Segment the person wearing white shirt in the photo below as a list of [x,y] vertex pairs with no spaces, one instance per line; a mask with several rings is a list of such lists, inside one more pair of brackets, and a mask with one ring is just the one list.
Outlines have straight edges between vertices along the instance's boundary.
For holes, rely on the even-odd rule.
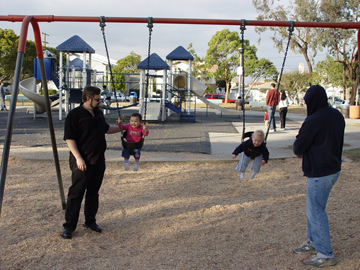
[[292,104],[292,102],[286,95],[285,91],[281,89],[280,94],[279,110],[280,122],[280,130],[285,130],[286,121],[286,117],[288,109],[288,106]]

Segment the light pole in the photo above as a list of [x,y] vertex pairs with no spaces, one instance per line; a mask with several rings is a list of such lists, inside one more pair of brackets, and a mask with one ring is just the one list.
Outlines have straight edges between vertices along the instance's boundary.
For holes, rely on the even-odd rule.
[[243,48],[241,48],[240,51],[240,66],[238,68],[237,73],[239,76],[239,82],[238,93],[238,97],[241,97],[241,79],[243,75],[242,56],[243,58]]

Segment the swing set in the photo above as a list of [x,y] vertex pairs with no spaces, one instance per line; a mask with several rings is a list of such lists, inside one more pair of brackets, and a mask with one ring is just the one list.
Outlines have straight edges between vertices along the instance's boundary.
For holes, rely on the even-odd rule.
[[[105,17],[101,15],[100,20],[100,27],[102,32],[108,63],[110,75],[111,82],[114,93],[116,103],[116,107],[118,112],[119,117],[121,120],[121,109],[119,106],[118,102],[115,88],[115,84],[113,76],[107,44],[105,32]],[[144,112],[143,120],[146,124],[147,101],[148,97],[149,73],[150,60],[151,46],[151,37],[153,25],[152,18],[148,18],[148,23],[147,27],[149,28],[149,32],[148,55],[147,62],[146,85],[145,93]],[[126,139],[127,135],[127,131],[123,132],[122,124],[120,125],[122,146],[129,150],[130,155],[133,155],[135,149],[139,149],[143,147],[145,137],[143,133],[143,135],[140,141],[136,142],[130,142]]]
[[[153,24],[178,24],[240,26],[242,37],[242,49],[244,45],[244,31],[246,26],[260,26],[283,27],[289,27],[289,38],[278,84],[278,88],[284,66],[289,44],[294,27],[327,28],[358,29],[358,51],[360,51],[360,22],[304,22],[282,21],[233,20],[217,19],[163,18],[118,17],[97,17],[75,16],[33,15],[35,16],[14,15],[0,16],[0,21],[17,22],[22,22],[14,77],[14,88],[12,92],[5,137],[1,163],[0,186],[0,216],[1,211],[5,184],[11,141],[16,104],[18,97],[22,65],[24,57],[29,24],[33,26],[37,54],[40,70],[42,84],[44,88],[45,104],[56,170],[62,206],[65,210],[65,199],[62,182],[54,129],[47,84],[42,46],[41,33],[38,22],[84,22],[88,23],[93,22],[99,22],[102,29],[105,47],[108,59],[109,59],[104,29],[106,23],[146,23],[149,30],[148,63],[149,67],[150,55],[151,35]],[[144,115],[144,121],[146,121],[146,101],[148,93],[149,68],[147,70],[146,95],[144,106],[145,110]],[[243,106],[243,139],[247,136],[251,136],[251,132],[245,132],[245,111]],[[139,146],[131,145],[125,141],[125,147],[130,148]],[[243,95],[244,93],[244,76],[243,78]],[[120,119],[121,117],[120,108],[118,110]],[[270,124],[266,134],[268,135]],[[122,138],[124,138],[124,132],[122,132]],[[274,105],[276,104],[276,99]]]

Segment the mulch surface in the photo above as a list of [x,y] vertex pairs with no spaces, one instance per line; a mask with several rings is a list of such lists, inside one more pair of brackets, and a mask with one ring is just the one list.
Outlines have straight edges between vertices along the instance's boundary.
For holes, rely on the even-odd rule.
[[[96,233],[82,227],[84,220],[82,211],[77,229],[70,241],[60,238],[65,213],[61,208],[55,170],[53,162],[24,160],[12,157],[9,161],[8,171],[0,221],[0,269],[176,269],[310,269],[301,262],[311,256],[294,254],[292,250],[306,240],[306,178],[302,176],[300,159],[295,158],[271,160],[252,181],[248,170],[244,179],[240,179],[234,161],[222,162],[142,163],[139,172],[124,172],[121,163],[109,161],[100,194],[100,207],[96,222],[103,228],[103,234]],[[327,212],[329,217],[333,250],[338,264],[331,269],[360,269],[360,252],[359,247],[360,225],[359,209],[360,201],[358,192],[360,169],[359,162],[344,163],[340,178],[334,187],[328,202]],[[70,182],[70,172],[67,162],[61,162],[64,187],[67,192]]]

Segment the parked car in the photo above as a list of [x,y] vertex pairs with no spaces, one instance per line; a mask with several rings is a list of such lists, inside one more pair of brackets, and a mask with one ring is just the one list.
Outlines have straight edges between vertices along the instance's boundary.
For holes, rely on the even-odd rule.
[[341,108],[341,105],[346,103],[345,102],[345,101],[340,98],[336,97],[334,98],[330,96],[329,98],[328,96],[328,100],[329,104],[336,108]]
[[[225,95],[221,94],[205,94],[204,98],[205,97],[207,99],[211,99],[222,100],[222,103],[225,103]],[[237,100],[228,98],[228,103],[235,103],[236,101]]]
[[160,92],[160,94],[152,93],[152,94],[149,99],[151,103],[152,102],[160,102],[161,100],[161,96],[162,96]]
[[[111,98],[110,96],[111,103],[116,102],[116,101],[121,102],[130,101],[130,98],[129,97],[125,97],[125,96],[122,92],[116,91],[116,97],[115,99],[115,94],[112,90],[111,94]],[[103,101],[107,98],[106,97],[105,95],[101,95],[101,101]]]

